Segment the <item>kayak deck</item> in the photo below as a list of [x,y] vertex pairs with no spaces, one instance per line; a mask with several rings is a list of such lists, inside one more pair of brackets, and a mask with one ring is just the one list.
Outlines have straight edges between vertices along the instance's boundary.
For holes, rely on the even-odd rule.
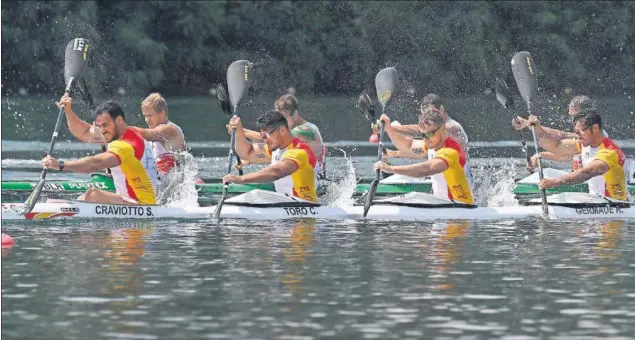
[[[344,220],[419,221],[442,220],[489,220],[493,219],[538,218],[542,217],[542,207],[536,199],[531,206],[495,207],[476,207],[438,198],[428,194],[412,193],[392,199],[374,201],[366,217],[363,216],[364,206],[333,207],[307,202],[301,202],[277,193],[256,190],[246,194],[228,199],[221,210],[220,218],[256,220],[277,220],[301,218]],[[20,214],[21,203],[2,203],[2,220],[88,219],[100,218],[117,219],[211,219],[216,207],[176,207],[100,204],[77,201],[58,201],[36,204],[32,212],[24,215]],[[591,218],[614,219],[635,219],[635,207],[628,202],[614,201],[594,195],[575,193],[567,193],[550,196],[547,218],[556,219],[586,219]],[[257,195],[266,198],[259,201]]]

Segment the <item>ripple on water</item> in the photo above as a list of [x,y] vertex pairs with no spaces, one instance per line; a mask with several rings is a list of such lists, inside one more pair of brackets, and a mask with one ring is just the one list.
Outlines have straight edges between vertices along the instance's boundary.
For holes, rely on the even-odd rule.
[[89,297],[67,297],[63,296],[59,298],[61,299],[60,300],[67,302],[90,303],[88,304],[103,304],[111,302],[120,301],[126,301],[129,299],[121,298],[111,298]]
[[471,324],[464,321],[453,320],[442,324],[428,325],[429,327],[434,328],[443,328],[460,330],[469,331],[502,331],[507,330],[507,327],[501,325],[497,323],[475,324]]
[[101,332],[103,333],[98,333],[102,336],[107,338],[124,339],[146,340],[150,340],[159,339],[159,337],[154,335],[146,334],[121,333],[113,332]]
[[497,295],[477,294],[463,294],[462,297],[466,299],[483,300],[497,300],[506,299],[507,297],[503,295]]

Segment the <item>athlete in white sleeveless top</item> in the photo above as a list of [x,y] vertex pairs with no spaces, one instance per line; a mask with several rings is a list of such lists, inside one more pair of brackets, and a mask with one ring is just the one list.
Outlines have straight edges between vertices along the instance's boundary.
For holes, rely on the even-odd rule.
[[160,176],[164,176],[179,164],[174,157],[173,152],[187,151],[187,147],[182,129],[168,119],[168,110],[166,101],[159,93],[152,93],[141,104],[144,118],[149,128],[133,128],[152,144],[152,152],[156,161],[157,168]]
[[[437,94],[428,94],[423,98],[420,108],[421,115],[427,110],[438,111],[445,120],[445,126],[448,136],[457,142],[465,153],[466,158],[469,150],[468,143],[468,137],[462,125],[455,120],[449,117],[441,99]],[[414,159],[427,157],[429,159],[434,158],[434,150],[425,147],[425,143],[423,139],[409,139],[407,144],[392,141],[397,150],[390,150],[384,155],[384,159],[395,158],[410,158]],[[393,130],[408,137],[421,137],[420,127],[418,123],[408,125],[392,126]],[[474,187],[469,161],[467,161],[463,169],[470,186]],[[377,133],[379,132],[377,124],[372,124],[373,131]]]
[[[575,171],[590,164],[593,160],[599,147],[584,146],[581,142],[581,153],[571,157],[567,156],[566,157],[554,152],[563,139],[579,139],[578,134],[541,126],[541,133],[538,137],[540,146],[547,150],[540,153],[542,159],[557,161],[572,162],[572,170]],[[595,108],[595,103],[587,96],[582,95],[573,97],[568,106],[568,114],[572,119],[584,112]],[[604,180],[602,176],[596,176],[587,181],[589,192],[600,195],[604,195]],[[526,120],[518,116],[513,122],[514,127],[518,130],[529,127],[529,122],[537,118],[532,115]],[[538,157],[534,154],[531,158],[532,162],[529,166],[529,171],[533,172],[537,166]],[[602,130],[605,137],[609,137],[608,133],[604,130]]]
[[[317,163],[315,167],[316,179],[326,179],[326,158],[327,150],[323,139],[319,129],[316,125],[305,120],[300,114],[298,110],[298,101],[296,97],[290,94],[285,94],[276,100],[274,106],[276,111],[280,112],[286,119],[293,136],[306,143],[314,154],[316,158]],[[243,129],[245,136],[253,142],[263,142],[262,138],[258,132],[253,130]],[[231,131],[228,124],[228,131]]]

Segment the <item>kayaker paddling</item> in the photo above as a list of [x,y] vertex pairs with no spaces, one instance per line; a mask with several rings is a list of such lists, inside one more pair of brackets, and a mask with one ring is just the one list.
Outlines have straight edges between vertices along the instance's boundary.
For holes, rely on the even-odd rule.
[[[319,129],[316,125],[306,120],[300,113],[298,100],[293,94],[285,94],[277,99],[274,105],[275,110],[283,115],[287,121],[287,124],[293,136],[299,139],[308,145],[316,157],[316,164],[315,171],[316,175],[319,180],[326,178],[326,156],[327,150],[323,139]],[[244,129],[246,137],[253,142],[265,142],[259,132],[247,129]]]
[[[601,116],[593,109],[587,109],[574,118],[575,130],[578,138],[560,139],[546,131],[540,124],[538,117],[534,116],[529,117],[529,124],[535,125],[538,138],[544,141],[549,141],[554,147],[553,152],[564,157],[571,157],[580,153],[590,155],[583,157],[583,167],[559,178],[542,179],[539,183],[540,189],[548,189],[563,185],[571,185],[589,181],[589,193],[620,200],[628,201],[628,193],[626,183],[625,156],[621,149],[609,138],[604,135]],[[591,152],[592,148],[598,151]]]
[[[65,162],[48,156],[42,160],[42,166],[50,169],[70,171],[81,173],[89,173],[105,169],[111,168],[116,191],[115,193],[95,188],[90,188],[78,199],[89,202],[115,204],[156,204],[156,195],[155,191],[158,181],[155,162],[151,151],[142,136],[126,124],[124,111],[120,105],[113,101],[108,101],[95,108],[95,127],[99,129],[100,142],[108,143],[108,150],[99,154]],[[83,136],[87,136],[90,132],[86,132]]]
[[[384,160],[375,163],[374,169],[386,172],[404,175],[412,177],[420,177],[431,176],[433,192],[435,196],[452,199],[461,203],[474,204],[472,187],[466,174],[467,156],[460,143],[449,136],[445,119],[439,110],[431,109],[422,110],[420,118],[419,132],[423,137],[425,151],[428,157],[427,161],[409,165],[397,166],[388,165]],[[404,136],[390,125],[390,118],[386,115],[381,115],[380,120],[385,122],[385,130],[395,145],[407,145],[412,143],[412,138]]]
[[[578,139],[577,134],[540,125],[542,128],[542,133],[546,134],[548,138],[544,138],[539,141],[541,147],[543,147],[546,151],[541,152],[541,157],[548,160],[564,162],[571,162],[572,170],[574,171],[580,169],[583,163],[582,158],[585,157],[588,159],[592,158],[597,149],[591,151],[589,155],[579,153],[571,156],[564,156],[555,152],[557,145],[556,141],[567,139]],[[579,95],[572,98],[568,106],[568,110],[567,114],[572,121],[582,112],[588,110],[595,110],[596,106],[593,100],[589,97],[585,95]],[[513,127],[517,130],[521,130],[530,127],[529,117],[527,120],[519,116],[512,120]],[[532,158],[532,162],[528,170],[532,173],[538,157],[535,154]],[[607,137],[609,137],[608,133],[603,130],[603,134]]]
[[277,192],[296,197],[313,202],[317,202],[315,170],[316,162],[315,156],[308,145],[298,138],[294,136],[290,130],[287,120],[281,112],[271,110],[265,113],[258,118],[259,135],[265,144],[251,142],[247,140],[240,118],[235,117],[230,120],[229,127],[236,127],[236,152],[242,159],[252,163],[271,163],[271,165],[259,171],[241,176],[230,174],[223,177],[223,183],[235,183],[239,184],[254,183],[266,183],[273,182]]

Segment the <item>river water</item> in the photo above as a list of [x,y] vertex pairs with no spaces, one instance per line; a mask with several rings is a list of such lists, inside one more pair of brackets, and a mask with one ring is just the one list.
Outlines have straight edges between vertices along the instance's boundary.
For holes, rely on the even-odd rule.
[[239,221],[180,223],[161,221],[139,223],[89,222],[78,223],[50,222],[38,226],[19,224],[5,226],[16,241],[14,248],[2,250],[2,339],[424,339],[556,339],[631,338],[635,336],[635,223],[618,221],[524,221],[409,223],[360,223],[305,220],[295,222],[246,224]]

